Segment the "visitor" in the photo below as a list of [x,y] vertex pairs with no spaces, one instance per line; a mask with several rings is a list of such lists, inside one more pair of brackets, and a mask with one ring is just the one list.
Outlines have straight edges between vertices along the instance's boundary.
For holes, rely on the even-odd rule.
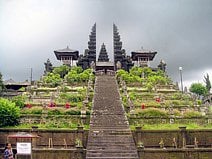
[[13,154],[11,143],[7,143],[4,150],[4,158],[2,159],[14,159]]

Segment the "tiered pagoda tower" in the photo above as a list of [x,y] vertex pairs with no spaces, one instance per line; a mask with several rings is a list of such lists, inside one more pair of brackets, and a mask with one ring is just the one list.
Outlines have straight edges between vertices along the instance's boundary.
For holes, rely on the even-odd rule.
[[88,47],[88,53],[89,67],[92,62],[96,62],[96,22],[92,28],[92,30],[89,36]]
[[88,49],[85,49],[85,51],[84,55],[80,55],[77,65],[83,67],[81,68],[86,69],[90,67],[92,62],[96,63],[96,23],[95,23],[92,28],[91,32],[89,36],[88,47]]
[[109,60],[108,56],[104,42],[101,47],[98,59],[98,62],[108,62]]
[[[127,71],[129,71],[129,70],[133,65],[132,61],[130,57],[131,56],[126,56],[126,53],[124,49],[122,49],[122,44],[120,36],[118,30],[117,26],[114,23],[113,26],[113,37],[114,53],[114,60],[115,68],[117,71],[118,67],[123,69]],[[120,65],[122,66],[117,66]]]

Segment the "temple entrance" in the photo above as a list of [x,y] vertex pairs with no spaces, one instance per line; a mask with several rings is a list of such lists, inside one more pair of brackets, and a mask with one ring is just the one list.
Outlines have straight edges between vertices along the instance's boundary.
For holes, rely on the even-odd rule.
[[109,74],[113,74],[114,70],[114,63],[112,62],[96,62],[96,67],[95,68],[96,74],[101,75],[106,74],[111,75]]

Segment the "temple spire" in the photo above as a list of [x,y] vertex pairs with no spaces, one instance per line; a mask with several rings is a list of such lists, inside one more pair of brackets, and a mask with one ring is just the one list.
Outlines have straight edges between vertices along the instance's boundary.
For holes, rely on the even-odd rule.
[[96,63],[96,22],[92,27],[91,32],[89,36],[88,47],[88,49],[85,49],[85,51],[84,55],[80,55],[80,57],[78,61],[77,65],[83,67],[81,68],[86,69],[90,67],[91,67],[92,62],[93,63]]
[[125,70],[129,71],[129,70],[133,65],[133,64],[129,56],[127,56],[125,51],[126,50],[122,49],[122,43],[118,30],[117,26],[114,23],[113,25],[113,39],[114,55],[114,60],[115,68],[117,71],[118,67],[120,67]]
[[104,42],[101,47],[98,59],[99,62],[108,62],[109,60],[108,56]]
[[92,61],[96,62],[96,23],[95,23],[92,28],[91,32],[89,36],[88,47],[88,53],[89,65],[90,65]]

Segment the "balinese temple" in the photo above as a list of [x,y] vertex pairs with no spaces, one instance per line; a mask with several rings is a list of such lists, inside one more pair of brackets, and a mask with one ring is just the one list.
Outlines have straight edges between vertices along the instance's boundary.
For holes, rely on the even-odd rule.
[[95,23],[89,36],[88,47],[88,49],[86,49],[84,55],[80,55],[80,57],[79,57],[77,65],[83,67],[81,68],[86,69],[90,67],[92,63],[96,63],[96,23]]
[[145,67],[150,67],[150,61],[153,61],[154,58],[157,53],[156,51],[152,51],[144,50],[142,47],[141,50],[137,51],[135,51],[131,52],[131,57],[136,66]]
[[106,73],[109,71],[113,71],[114,69],[114,63],[109,61],[109,59],[106,49],[104,42],[101,47],[99,55],[98,60],[96,63],[95,70],[98,71],[100,70],[105,72]]
[[[150,51],[142,49],[138,51],[135,51],[131,52],[131,56],[128,56],[125,51],[126,50],[122,48],[122,43],[120,35],[117,27],[114,23],[113,26],[113,46],[114,58],[114,62],[110,62],[108,56],[104,43],[102,44],[99,55],[98,60],[96,60],[96,25],[95,23],[92,27],[91,32],[89,36],[88,47],[85,51],[84,54],[79,55],[79,51],[73,50],[68,47],[64,49],[54,51],[55,54],[58,60],[62,61],[65,65],[73,66],[73,61],[76,60],[77,62],[76,64],[84,69],[90,68],[94,68],[97,70],[114,70],[123,69],[127,71],[129,71],[131,67],[135,65],[141,67],[150,67],[150,63],[154,58],[157,53],[156,51]],[[166,63],[163,61],[161,61],[157,68],[151,68],[154,70],[160,69],[164,71],[165,71],[166,67]],[[52,66],[48,60],[46,64],[45,62],[46,72],[51,72]]]
[[74,65],[74,61],[77,61],[79,57],[79,52],[77,50],[73,50],[71,49],[67,46],[66,48],[58,50],[55,50],[54,52],[57,59],[58,60],[62,61],[63,63],[64,64],[69,66],[73,66]]
[[108,62],[109,60],[108,56],[105,45],[104,46],[104,42],[101,47],[98,59],[98,62]]
[[122,69],[129,71],[129,70],[133,65],[132,61],[130,57],[131,56],[127,56],[125,51],[126,50],[122,49],[122,44],[120,36],[118,30],[117,26],[114,23],[113,26],[113,37],[114,53],[114,58],[115,68],[116,70],[121,68]]

